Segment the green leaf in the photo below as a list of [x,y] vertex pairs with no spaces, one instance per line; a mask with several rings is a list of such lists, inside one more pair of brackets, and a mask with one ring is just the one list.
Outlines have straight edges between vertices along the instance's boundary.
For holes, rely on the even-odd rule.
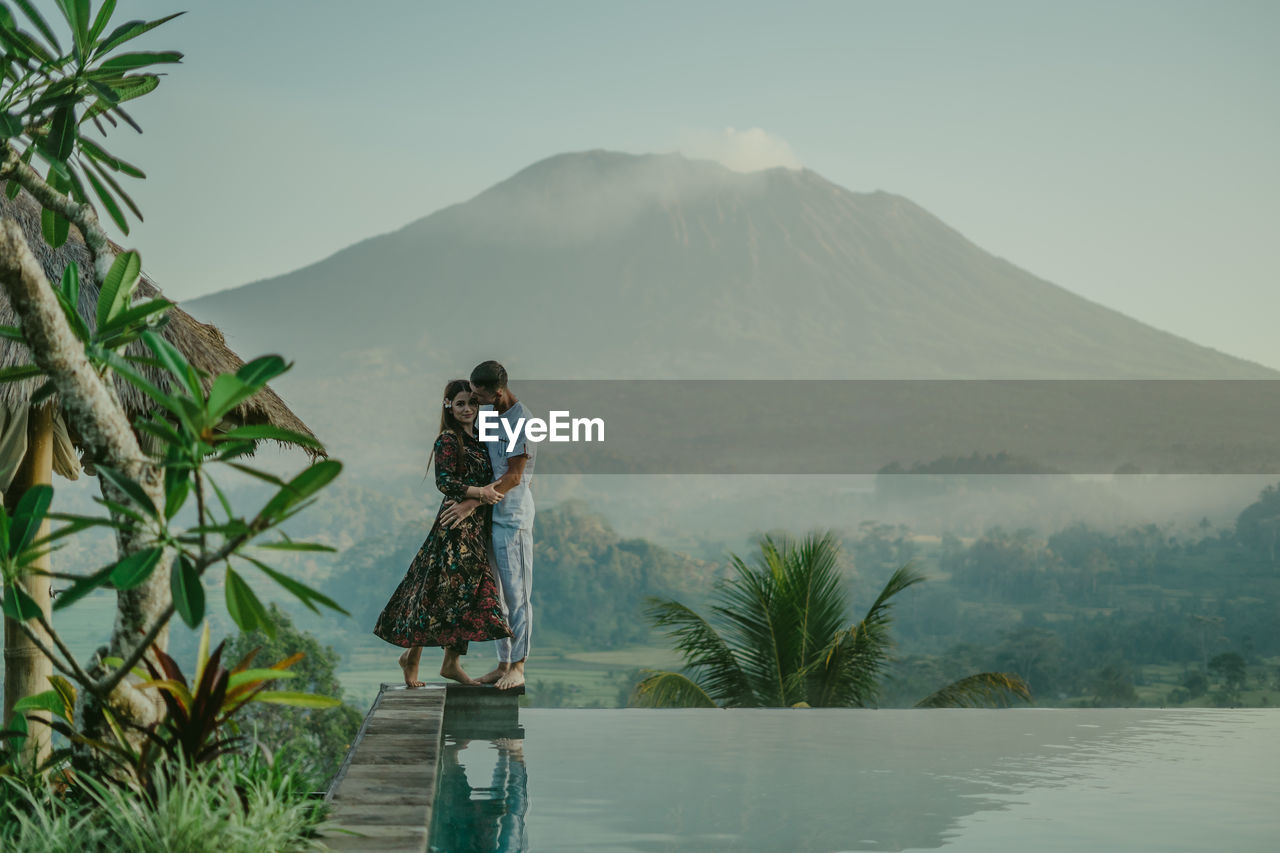
[[227,688],[230,690],[247,683],[299,677],[297,673],[279,669],[257,668],[244,670],[231,674],[228,680]]
[[102,33],[111,16],[114,12],[116,5],[116,0],[104,0],[93,22],[88,34],[88,41],[92,43],[96,42]]
[[0,368],[0,383],[6,382],[17,381],[35,376],[43,375],[44,371],[36,365],[17,365],[9,367]]
[[53,688],[59,695],[63,703],[63,709],[60,713],[69,722],[73,717],[78,691],[67,678],[59,675],[51,675],[47,677]]
[[154,401],[180,418],[184,413],[184,407],[178,403],[177,399],[167,394],[154,385],[144,376],[133,368],[129,361],[115,353],[109,351],[103,354],[104,359],[116,373],[122,376],[133,385],[141,390]]
[[308,552],[336,553],[338,549],[321,543],[305,542],[290,540],[284,540],[267,543],[257,543],[255,547],[266,549],[291,551]]
[[111,189],[140,221],[144,221],[144,218],[139,208],[129,195],[112,176],[110,172],[105,169],[97,162],[90,161],[90,165],[101,177]]
[[51,157],[61,162],[65,163],[74,151],[78,130],[75,118],[73,105],[69,104],[56,108],[53,113],[49,134],[41,140],[41,144]]
[[51,379],[44,382],[32,395],[28,404],[33,408],[37,407],[56,392],[56,386]]
[[228,463],[229,467],[238,470],[247,475],[271,484],[281,489],[285,488],[286,484],[283,480],[267,472],[237,463]]
[[128,308],[141,273],[141,256],[135,251],[126,251],[116,257],[101,287],[97,309],[97,324],[99,328],[109,325],[114,317]]
[[87,138],[81,140],[81,150],[92,159],[102,163],[116,171],[122,172],[136,178],[145,179],[145,174],[135,166],[109,153],[92,140]]
[[214,491],[219,503],[223,510],[225,515],[229,520],[234,517],[234,513],[230,504],[225,494],[212,477],[208,477],[207,481]]
[[16,733],[19,737],[24,738],[28,735],[29,731],[28,724],[25,716],[18,714],[13,714],[10,718],[5,736],[10,737],[9,732]]
[[8,43],[16,57],[26,65],[25,60],[33,60],[44,65],[51,65],[54,60],[53,53],[26,33],[13,27],[0,27],[0,39]]
[[200,576],[185,555],[180,555],[171,574],[171,591],[176,611],[188,626],[194,628],[203,620],[205,609],[205,594]]
[[12,326],[0,326],[0,337],[6,338],[25,343],[25,337],[20,328]]
[[0,604],[0,608],[7,617],[16,621],[25,621],[33,618],[40,613],[39,606],[23,588],[16,584],[6,584],[4,591],[4,599]]
[[85,175],[88,179],[94,191],[112,219],[125,235],[129,234],[128,222],[118,204],[107,189],[95,176],[92,171],[86,170]]
[[119,590],[126,590],[138,586],[146,580],[154,570],[163,552],[163,547],[151,547],[129,555],[117,563],[110,573],[110,579],[114,587]]
[[14,704],[13,709],[14,713],[38,710],[46,711],[64,716],[65,705],[62,696],[55,690],[49,690],[21,698]]
[[108,581],[116,565],[109,565],[97,571],[90,575],[79,578],[68,588],[59,592],[53,601],[52,610],[61,610],[72,605],[95,590],[104,586]]
[[157,517],[157,509],[143,488],[134,480],[111,466],[98,465],[97,470],[100,476],[104,478],[119,490],[128,496],[138,509],[150,515],[154,518]]
[[342,464],[335,460],[321,460],[303,471],[281,489],[267,504],[258,515],[264,519],[274,519],[298,502],[317,492],[335,478],[341,472]]
[[234,409],[237,405],[255,394],[258,389],[245,383],[235,375],[229,374],[224,374],[217,376],[210,388],[207,407],[212,422],[216,423],[222,420],[225,415]]
[[153,436],[170,445],[184,445],[184,438],[168,424],[162,421],[153,419],[135,421],[135,429]]
[[73,305],[78,305],[79,287],[79,275],[78,264],[71,260],[64,269],[61,281],[61,291],[67,302]]
[[[157,88],[160,81],[159,76],[148,74],[146,75],[137,75],[121,78],[123,82],[110,85],[115,97],[114,102],[106,99],[99,99],[86,110],[81,118],[81,123],[93,120],[100,116],[104,117],[115,127],[116,123],[113,114],[123,117],[127,114],[117,104],[144,96]],[[146,177],[141,175],[133,175],[137,177]]]
[[57,0],[58,4],[62,11],[72,32],[77,56],[82,57],[84,56],[88,40],[89,18],[89,0]]
[[[109,509],[112,513],[131,519],[139,525],[146,526],[150,520],[147,517],[137,510],[130,504],[124,504],[102,498],[94,497],[94,502],[102,505]],[[128,529],[129,524],[121,524],[121,529]]]
[[36,28],[45,38],[53,49],[54,53],[60,54],[62,49],[51,28],[29,0],[14,0],[15,5],[19,7]]
[[145,33],[185,13],[178,12],[150,22],[145,22],[138,20],[130,21],[119,26],[100,43],[94,52],[94,56],[99,56],[107,53],[124,43]]
[[132,307],[115,316],[105,327],[99,326],[97,335],[102,336],[104,331],[108,334],[116,334],[126,329],[131,325],[139,322],[154,314],[165,311],[173,307],[174,303],[164,299],[154,299]]
[[[41,215],[42,229],[46,242],[53,248],[59,248],[66,240],[69,234],[70,223],[59,214],[44,208]],[[72,184],[69,178],[62,176],[66,171],[65,165],[50,162],[49,172],[46,180],[50,187],[60,194],[66,194]]]
[[[161,363],[172,375],[184,383],[188,392],[193,400],[203,401],[203,390],[196,372],[179,350],[157,333],[147,332],[142,335],[143,340]],[[204,425],[199,424],[196,432]]]
[[126,71],[158,64],[179,63],[183,57],[182,52],[170,51],[163,52],[140,52],[121,54],[105,61],[98,66],[100,69],[114,71]]
[[7,111],[0,111],[0,137],[6,138],[11,138],[21,136],[24,132],[23,122],[17,117]]
[[226,571],[225,591],[228,611],[233,620],[242,631],[249,632],[260,626],[273,640],[275,635],[275,624],[270,618],[262,604],[249,586],[232,568],[228,567]]
[[165,518],[171,520],[183,506],[192,489],[192,483],[189,473],[185,470],[169,466],[166,470],[166,489]]
[[55,290],[54,295],[62,309],[67,322],[80,341],[87,342],[91,339],[88,327],[79,313],[78,306],[67,300],[66,296],[59,290]]
[[268,425],[251,425],[236,428],[219,436],[219,440],[271,440],[294,445],[311,448],[323,451],[323,445],[313,437],[292,431]]
[[13,514],[10,529],[10,557],[20,553],[34,538],[51,504],[54,492],[52,485],[40,484],[31,487],[24,491]]
[[310,609],[314,612],[318,612],[312,604],[313,600],[328,608],[349,616],[351,614],[331,599],[306,585],[287,576],[271,568],[260,561],[246,555],[236,555],[250,562],[298,598]]
[[256,389],[260,389],[273,379],[287,371],[292,366],[278,355],[265,355],[257,358],[245,364],[236,372],[236,376],[242,381]]
[[342,704],[342,700],[332,697],[298,692],[278,691],[263,691],[255,695],[254,701],[308,708],[328,708],[337,707]]

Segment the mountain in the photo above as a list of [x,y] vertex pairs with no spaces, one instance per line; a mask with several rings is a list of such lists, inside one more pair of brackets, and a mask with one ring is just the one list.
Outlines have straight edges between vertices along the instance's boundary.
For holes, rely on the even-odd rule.
[[182,307],[225,331],[229,344],[244,354],[276,350],[297,361],[296,372],[278,386],[297,411],[336,445],[380,445],[389,464],[433,430],[437,396],[445,381],[487,358],[498,358],[518,378],[1275,378],[1279,373],[1173,336],[1071,293],[988,253],[908,199],[885,192],[853,193],[808,170],[773,169],[747,175],[679,156],[592,151],[554,156],[533,165],[466,202],[438,211],[395,232],[365,240],[301,270],[192,301]]

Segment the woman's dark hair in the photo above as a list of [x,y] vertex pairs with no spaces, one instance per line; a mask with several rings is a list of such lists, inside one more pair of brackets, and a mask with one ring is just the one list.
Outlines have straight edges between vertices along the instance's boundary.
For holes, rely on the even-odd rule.
[[499,362],[491,360],[477,365],[471,373],[471,381],[473,385],[497,391],[507,387],[508,377],[506,370]]
[[[452,401],[459,393],[471,391],[471,385],[467,379],[453,379],[448,382],[444,390],[439,435],[449,431],[456,435],[460,444],[464,441],[466,432],[465,428],[455,417],[452,410]],[[434,449],[434,444],[429,454],[427,469],[429,473],[433,459]]]

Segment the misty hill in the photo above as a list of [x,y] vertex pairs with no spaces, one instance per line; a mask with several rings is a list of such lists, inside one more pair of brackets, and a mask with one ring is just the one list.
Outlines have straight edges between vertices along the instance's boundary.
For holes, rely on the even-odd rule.
[[[183,307],[222,328],[238,352],[279,351],[298,361],[297,373],[279,384],[293,406],[338,447],[373,432],[383,446],[418,446],[414,431],[433,430],[434,399],[445,380],[486,358],[500,358],[517,378],[1273,378],[1275,372],[1163,332],[1064,290],[987,253],[910,200],[885,192],[853,193],[810,171],[774,169],[747,175],[677,155],[633,155],[593,150],[540,161],[466,202],[446,208],[389,234],[363,241],[299,271],[195,300]],[[358,415],[378,411],[375,424]]]

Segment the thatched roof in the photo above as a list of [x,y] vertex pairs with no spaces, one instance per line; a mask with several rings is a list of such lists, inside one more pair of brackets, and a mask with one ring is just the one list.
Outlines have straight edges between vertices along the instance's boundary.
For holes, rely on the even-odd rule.
[[[18,222],[26,233],[28,244],[52,283],[60,281],[67,263],[75,260],[80,270],[79,310],[91,329],[96,328],[96,313],[99,288],[93,280],[91,259],[79,231],[73,225],[66,243],[57,250],[51,249],[42,236],[39,204],[23,190],[15,199],[9,200],[0,192],[0,217]],[[215,326],[202,323],[176,306],[168,312],[169,321],[162,333],[195,367],[211,376],[235,371],[245,363],[227,346],[223,335]],[[239,424],[271,425],[314,437],[305,423],[292,412],[275,392],[267,388],[237,408],[229,418]],[[27,406],[33,394],[45,382],[39,376],[30,379],[0,384],[0,405],[12,412]],[[148,398],[131,384],[116,377],[117,395],[131,418],[154,409]],[[0,367],[32,363],[27,346],[8,339],[0,339]],[[5,294],[0,290],[0,325],[17,325],[17,319]],[[144,300],[162,295],[158,287],[144,275],[138,284],[138,296]],[[145,375],[161,387],[169,387],[168,377],[154,368],[142,368]],[[138,341],[128,348],[129,354],[144,355],[150,354]]]

